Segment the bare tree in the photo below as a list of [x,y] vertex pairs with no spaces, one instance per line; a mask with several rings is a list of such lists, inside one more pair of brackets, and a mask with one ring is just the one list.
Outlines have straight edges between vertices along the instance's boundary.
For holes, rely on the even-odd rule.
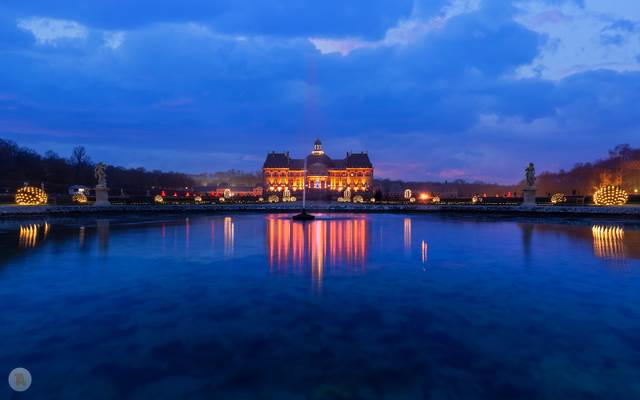
[[72,165],[81,166],[87,165],[91,163],[91,160],[87,154],[86,149],[82,146],[78,146],[73,149],[72,154],[70,158],[70,162]]
[[630,159],[633,153],[633,150],[629,144],[620,144],[616,146],[615,145],[615,149],[609,150],[609,154],[610,158],[614,158],[618,157],[625,161]]

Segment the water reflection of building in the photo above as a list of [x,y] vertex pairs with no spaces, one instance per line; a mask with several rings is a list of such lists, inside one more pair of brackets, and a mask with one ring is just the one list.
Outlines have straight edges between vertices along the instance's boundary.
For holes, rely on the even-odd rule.
[[411,252],[412,238],[411,227],[412,229],[412,221],[409,217],[404,219],[403,229],[404,247],[405,255],[409,256]]
[[43,224],[38,224],[20,225],[19,232],[19,247],[25,248],[34,247],[38,245],[40,241],[44,240],[48,236],[50,229],[50,225],[46,222]]
[[224,255],[227,257],[232,257],[234,252],[235,227],[231,217],[225,217],[224,220],[223,235],[224,233]]
[[267,244],[268,260],[271,271],[275,273],[286,273],[290,271],[303,273],[310,272],[314,281],[320,286],[326,271],[334,271],[338,268],[348,271],[359,272],[364,270],[370,231],[366,217],[361,218],[338,220],[317,220],[311,223],[298,223],[286,218],[272,217],[267,219]]

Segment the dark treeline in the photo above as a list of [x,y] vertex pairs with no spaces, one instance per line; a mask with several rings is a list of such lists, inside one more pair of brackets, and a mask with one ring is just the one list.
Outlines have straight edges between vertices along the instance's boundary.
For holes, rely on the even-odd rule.
[[501,185],[493,183],[477,182],[467,182],[463,180],[459,180],[440,182],[405,182],[400,180],[376,179],[373,185],[385,195],[402,193],[406,189],[411,189],[416,196],[420,193],[431,193],[446,197],[469,197],[475,194],[494,196],[497,194],[501,196],[506,196],[509,192],[513,193],[518,190],[518,185]]
[[627,144],[621,144],[610,150],[608,158],[591,163],[578,163],[569,171],[562,170],[556,173],[544,172],[538,177],[538,193],[543,194],[560,192],[570,194],[588,195],[593,193],[594,189],[605,184],[609,184],[621,187],[630,193],[635,193],[635,189],[640,189],[640,149],[635,149]]
[[[10,141],[0,139],[0,188],[4,192],[10,192],[27,182],[38,187],[43,182],[48,192],[65,193],[70,185],[78,184],[93,187],[96,182],[94,175],[94,164],[83,147],[76,147],[68,159],[50,151],[41,155],[30,149],[21,147]],[[622,187],[630,193],[640,188],[640,149],[636,149],[627,144],[622,144],[609,151],[608,158],[590,163],[580,163],[568,171],[562,170],[556,173],[544,172],[539,174],[537,184],[539,196],[560,192],[567,194],[588,195],[592,194],[595,188],[604,184],[611,184]],[[254,186],[262,181],[262,172],[249,172],[234,170],[190,175],[174,172],[148,171],[143,168],[130,169],[114,166],[108,166],[107,171],[109,187],[115,190],[122,188],[128,193],[143,193],[150,188],[173,188],[227,184],[234,186]],[[524,186],[523,181],[513,185],[504,185],[481,182],[468,182],[461,180],[438,182],[408,182],[399,180],[375,179],[374,188],[385,194],[398,194],[409,188],[417,194],[421,192],[433,193],[448,197],[469,196],[475,194],[506,195],[510,192],[520,195]]]
[[[5,192],[10,192],[21,186],[26,182],[36,187],[44,184],[48,192],[65,193],[68,187],[75,184],[93,187],[97,183],[94,174],[94,164],[83,147],[76,147],[69,158],[65,158],[51,151],[41,155],[28,148],[20,147],[13,142],[0,139],[0,187]],[[130,169],[116,166],[107,166],[107,174],[108,184],[111,189],[122,189],[129,193],[142,193],[153,187],[164,187],[173,188],[194,186],[194,181],[185,174],[173,172],[148,171],[143,168]]]
[[190,176],[195,180],[197,186],[215,186],[220,184],[229,185],[233,187],[242,186],[250,186],[252,187],[262,183],[262,172],[249,172],[231,169],[230,170],[211,173],[204,173]]
[[[636,149],[627,144],[621,144],[610,150],[608,158],[590,163],[578,163],[570,171],[548,172],[543,172],[539,174],[537,181],[538,196],[544,196],[559,192],[568,195],[574,195],[587,196],[593,194],[594,190],[602,185],[609,184],[622,187],[629,193],[635,193],[640,187],[640,149]],[[408,188],[417,191],[431,192],[446,196],[468,196],[474,194],[486,194],[491,197],[496,194],[505,195],[511,192],[521,195],[525,184],[524,180],[514,185],[503,185],[480,182],[467,182],[463,180],[458,180],[451,182],[413,182],[393,181],[384,179],[374,182],[383,192],[396,193]]]

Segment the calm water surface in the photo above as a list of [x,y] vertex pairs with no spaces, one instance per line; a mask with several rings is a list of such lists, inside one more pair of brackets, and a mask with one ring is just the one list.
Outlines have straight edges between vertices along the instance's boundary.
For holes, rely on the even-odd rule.
[[211,398],[252,399],[529,399],[640,399],[640,228],[623,223],[537,223],[525,220],[484,220],[456,217],[385,215],[323,215],[320,220],[306,224],[291,222],[286,215],[224,215],[135,219],[55,219],[0,223],[0,375],[6,377],[13,367],[26,367],[33,374],[33,387],[18,396],[0,381],[0,398],[42,399],[150,399]]

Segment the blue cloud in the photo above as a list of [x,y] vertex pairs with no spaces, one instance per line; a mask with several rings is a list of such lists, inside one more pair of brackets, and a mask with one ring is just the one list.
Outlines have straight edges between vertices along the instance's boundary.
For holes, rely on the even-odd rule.
[[624,19],[620,19],[615,21],[608,25],[605,29],[608,30],[618,30],[628,32],[634,32],[638,30],[638,23],[635,22],[630,20]]
[[[147,166],[196,171],[231,167],[257,169],[266,150],[304,151],[308,141],[319,135],[334,152],[368,149],[384,170],[414,178],[425,174],[401,169],[407,160],[428,158],[424,168],[478,170],[481,175],[504,174],[503,180],[520,174],[521,166],[498,171],[481,158],[517,163],[502,154],[535,155],[548,162],[566,156],[566,147],[590,143],[592,152],[575,150],[576,157],[603,151],[620,141],[628,141],[640,125],[640,119],[629,104],[638,104],[640,75],[602,70],[571,75],[557,81],[520,77],[518,70],[536,61],[547,38],[514,21],[514,8],[499,7],[500,2],[487,1],[480,9],[449,18],[439,27],[425,32],[400,45],[377,44],[358,48],[347,55],[321,54],[305,36],[313,32],[324,35],[382,37],[386,27],[417,11],[401,2],[396,9],[385,14],[380,7],[393,7],[390,2],[372,2],[376,22],[357,23],[349,28],[346,16],[331,28],[325,19],[306,24],[281,22],[284,26],[243,27],[244,22],[222,23],[225,12],[207,7],[232,7],[225,3],[198,3],[202,23],[184,23],[191,17],[183,15],[163,16],[159,9],[137,20],[135,8],[130,19],[121,23],[98,2],[80,12],[67,4],[56,11],[41,3],[48,17],[56,16],[85,26],[86,35],[67,35],[62,39],[39,43],[31,32],[17,27],[17,19],[31,18],[33,11],[10,1],[9,6],[18,17],[0,20],[2,68],[0,75],[0,135],[43,150],[67,148],[77,144],[86,144],[95,158],[127,164],[144,162]],[[106,38],[122,29],[118,46],[109,46]],[[418,11],[426,14],[437,13],[440,7]]]
[[[53,2],[45,0],[24,1],[18,0],[5,0],[0,7],[0,14],[17,18],[36,15],[77,21],[100,29],[132,29],[160,22],[171,23],[197,22],[208,25],[218,32],[247,35],[304,36],[353,36],[371,39],[380,38],[387,29],[395,25],[399,20],[410,16],[413,5],[412,0],[330,0],[310,2],[302,0],[192,0],[188,2],[173,0],[136,0],[124,6],[109,0],[93,0],[89,3],[83,0],[69,0],[62,2]],[[432,3],[444,3],[439,0]]]
[[600,36],[601,44],[618,46],[622,45],[630,35],[638,31],[638,23],[625,19],[619,19],[609,24],[602,29]]
[[625,40],[625,36],[624,36],[620,34],[603,34],[600,38],[601,43],[605,45],[613,45],[618,46],[623,44]]

